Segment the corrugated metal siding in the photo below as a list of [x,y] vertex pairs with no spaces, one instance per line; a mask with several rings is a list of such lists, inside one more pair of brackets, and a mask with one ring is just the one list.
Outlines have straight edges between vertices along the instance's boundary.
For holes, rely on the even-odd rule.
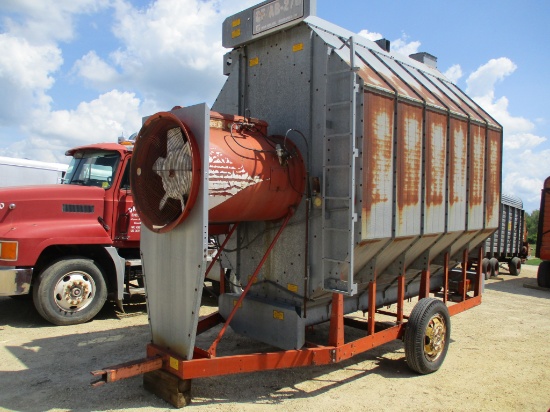
[[468,211],[468,230],[482,229],[484,221],[484,200],[485,178],[485,130],[481,126],[474,124],[470,124],[470,165]]
[[427,111],[426,116],[426,144],[425,152],[426,160],[425,162],[426,176],[425,214],[424,219],[425,233],[441,233],[445,231],[445,212],[447,181],[446,167],[447,161],[447,116],[435,112]]
[[364,121],[365,133],[363,152],[364,177],[363,184],[362,235],[364,239],[372,239],[392,237],[393,180],[394,171],[393,164],[394,102],[391,98],[366,92],[365,97]]
[[[486,187],[485,191],[486,195],[486,227],[494,227],[498,226],[498,221],[501,187],[502,161],[502,133],[494,130],[488,129],[487,148],[487,168]],[[519,208],[524,208],[520,198],[521,207]]]
[[421,230],[421,200],[422,178],[422,129],[423,121],[421,108],[400,102],[398,107],[397,150],[396,154],[397,160],[397,184],[396,237],[419,235]]
[[467,122],[456,119],[451,119],[450,130],[449,163],[449,169],[448,226],[448,231],[457,231],[465,229],[466,202],[467,155]]

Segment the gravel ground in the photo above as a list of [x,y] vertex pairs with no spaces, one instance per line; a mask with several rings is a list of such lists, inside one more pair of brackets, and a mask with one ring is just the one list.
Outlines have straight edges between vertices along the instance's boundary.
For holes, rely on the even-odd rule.
[[[550,352],[548,341],[550,334],[550,291],[528,288],[523,285],[536,285],[536,267],[524,266],[521,275],[515,278],[503,270],[498,278],[486,282],[482,305],[453,317],[450,349],[442,368],[434,374],[422,376],[412,373],[405,364],[403,344],[397,341],[372,350],[345,362],[328,366],[303,368],[201,379],[192,382],[193,404],[187,408],[196,411],[262,411],[275,410],[294,411],[313,410],[317,411],[396,410],[419,411],[547,411],[550,406]],[[143,303],[127,307],[128,314],[122,317],[108,304],[95,320],[86,324],[68,327],[51,326],[37,314],[31,302],[0,297],[0,409],[19,411],[120,411],[157,411],[174,410],[171,406],[143,389],[141,376],[95,388],[90,387],[90,371],[143,357],[150,335]],[[224,339],[226,347],[253,348],[254,343],[229,331]],[[207,312],[215,309],[213,299],[205,299],[202,310]]]

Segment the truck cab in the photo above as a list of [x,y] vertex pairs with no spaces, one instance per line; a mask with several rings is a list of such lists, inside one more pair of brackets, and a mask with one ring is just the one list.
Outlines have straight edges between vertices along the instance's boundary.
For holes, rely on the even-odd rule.
[[37,311],[48,321],[57,325],[70,325],[88,321],[96,315],[110,295],[120,306],[131,279],[141,281],[141,272],[139,246],[141,221],[135,211],[129,178],[129,170],[133,147],[132,142],[122,142],[122,144],[106,143],[76,147],[66,152],[72,159],[62,184],[0,188],[0,296],[31,295]]

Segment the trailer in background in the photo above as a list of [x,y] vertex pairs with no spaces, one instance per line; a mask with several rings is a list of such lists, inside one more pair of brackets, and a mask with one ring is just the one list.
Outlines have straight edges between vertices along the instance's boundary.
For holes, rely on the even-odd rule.
[[537,276],[537,281],[539,286],[542,287],[550,288],[550,176],[545,180],[541,195],[541,199],[539,217],[538,232],[536,248],[536,257],[539,257],[542,261],[539,266]]
[[6,157],[0,157],[0,187],[9,187],[35,185],[52,184],[60,183],[64,177],[68,167],[68,164],[45,162],[25,159]]
[[519,197],[503,193],[501,201],[501,218],[499,226],[496,232],[485,241],[484,248],[484,257],[482,261],[482,271],[486,279],[492,276],[498,276],[500,265],[505,264],[510,274],[516,276],[521,273],[521,266],[525,261],[529,253],[529,246],[527,240],[527,234],[525,220],[525,212],[523,208],[523,202]]

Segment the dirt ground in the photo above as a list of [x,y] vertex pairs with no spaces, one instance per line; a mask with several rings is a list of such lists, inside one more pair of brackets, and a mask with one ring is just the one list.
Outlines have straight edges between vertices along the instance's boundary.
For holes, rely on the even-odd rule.
[[[434,374],[421,376],[415,374],[407,368],[402,342],[396,341],[372,350],[340,364],[201,379],[192,382],[193,403],[186,410],[201,411],[266,411],[270,410],[303,411],[405,410],[410,411],[547,411],[550,407],[550,350],[548,342],[550,335],[550,291],[527,288],[525,284],[536,285],[536,267],[523,266],[521,276],[513,277],[503,270],[498,278],[487,281],[482,305],[453,317],[450,348],[442,368]],[[143,389],[142,376],[92,389],[90,371],[143,357],[150,338],[147,317],[142,304],[132,305],[127,316],[119,316],[111,305],[107,305],[95,320],[86,324],[68,327],[52,327],[37,314],[31,302],[2,297],[0,301],[0,410],[29,411],[120,411],[157,411],[174,410],[172,406]],[[227,345],[241,348],[254,347],[255,343],[229,332],[224,339]],[[212,310],[214,300],[205,298],[203,311]]]

